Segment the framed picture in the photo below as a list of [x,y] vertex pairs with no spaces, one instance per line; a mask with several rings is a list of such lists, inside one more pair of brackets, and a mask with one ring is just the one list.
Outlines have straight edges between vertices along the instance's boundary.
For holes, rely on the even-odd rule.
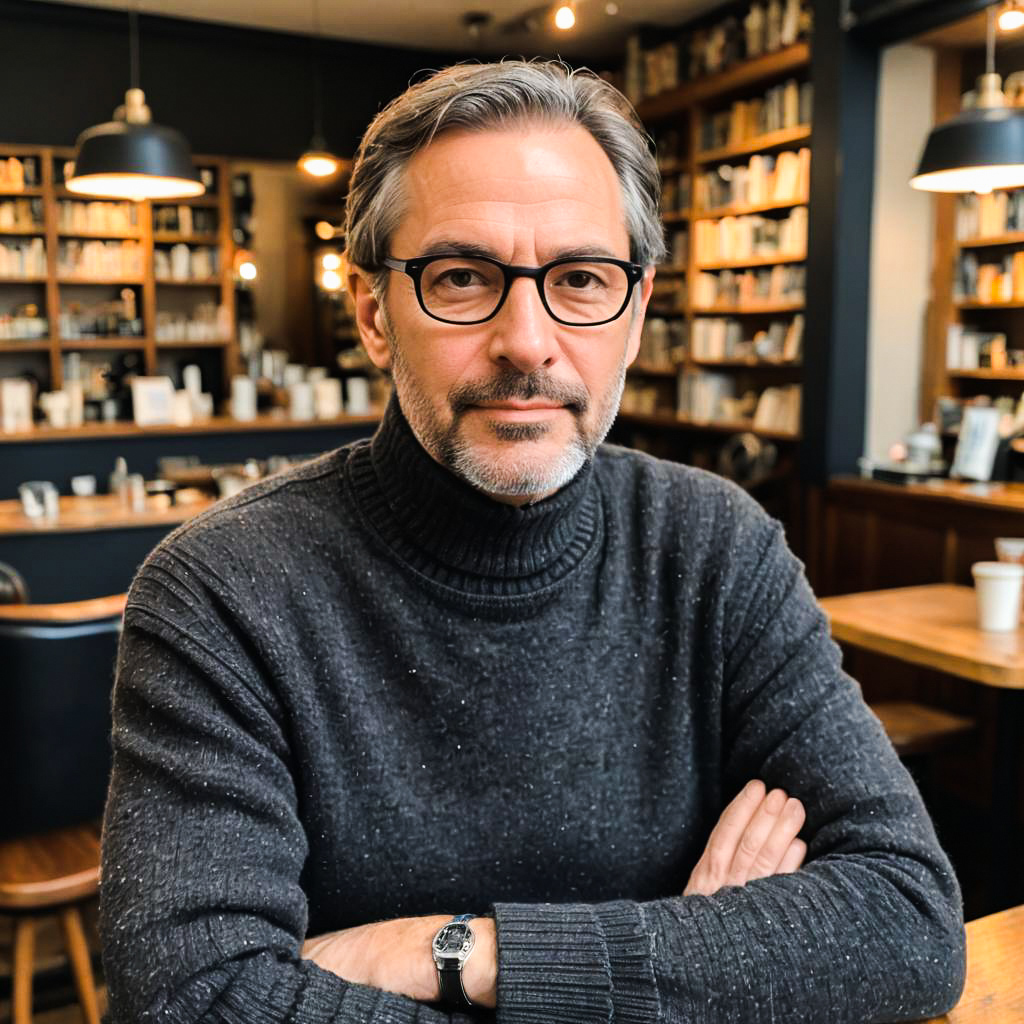
[[1001,413],[995,407],[971,406],[965,407],[952,467],[950,473],[951,477],[981,481],[990,481],[1000,439],[999,428]]
[[134,420],[137,426],[167,425],[175,423],[175,391],[172,380],[167,376],[153,377],[137,377],[131,379],[131,386]]

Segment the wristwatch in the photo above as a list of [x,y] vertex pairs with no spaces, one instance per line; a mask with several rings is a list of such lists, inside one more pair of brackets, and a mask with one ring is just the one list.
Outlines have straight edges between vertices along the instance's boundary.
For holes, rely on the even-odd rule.
[[432,953],[438,976],[442,1003],[454,1009],[465,1009],[475,1006],[465,992],[462,980],[462,970],[473,950],[475,942],[474,933],[467,923],[477,915],[464,914],[455,917],[437,932],[432,941]]

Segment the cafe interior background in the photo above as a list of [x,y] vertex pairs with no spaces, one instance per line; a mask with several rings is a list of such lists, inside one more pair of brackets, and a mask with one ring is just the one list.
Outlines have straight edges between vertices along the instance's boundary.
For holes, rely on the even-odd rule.
[[[98,817],[107,766],[108,705],[119,602],[144,555],[176,525],[270,472],[374,432],[390,387],[363,356],[343,292],[344,196],[353,154],[371,116],[427,69],[507,54],[559,58],[600,71],[629,95],[658,149],[669,260],[658,274],[639,359],[631,369],[611,440],[731,477],[780,518],[820,598],[915,588],[970,603],[976,562],[1015,563],[1024,544],[995,544],[1024,530],[1024,312],[1024,3],[969,0],[577,0],[562,5],[521,0],[348,3],[344,0],[101,0],[89,5],[0,0],[0,664],[0,759],[10,796],[0,823],[0,1016],[12,1009],[14,948],[20,941],[38,1017],[75,1001],[83,963],[97,971],[94,883],[30,910],[5,888],[4,872],[39,836]],[[1018,633],[1000,633],[1000,666],[963,668],[971,653],[892,636],[869,644],[830,607],[846,661],[920,785],[964,887],[968,919],[1021,903],[1019,859],[1024,754]],[[163,165],[125,185],[132,153],[117,150],[107,123],[120,105],[137,134],[165,125]],[[984,170],[965,187],[942,172],[975,163]],[[941,628],[941,610],[906,629]]]

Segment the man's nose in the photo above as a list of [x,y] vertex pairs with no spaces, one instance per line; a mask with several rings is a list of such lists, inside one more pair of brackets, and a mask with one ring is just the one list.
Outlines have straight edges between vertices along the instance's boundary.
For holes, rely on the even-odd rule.
[[550,367],[558,360],[560,352],[556,337],[557,325],[544,308],[536,283],[532,279],[520,278],[513,282],[503,305],[493,320],[489,352],[491,359],[498,363],[512,366],[525,375],[543,367]]

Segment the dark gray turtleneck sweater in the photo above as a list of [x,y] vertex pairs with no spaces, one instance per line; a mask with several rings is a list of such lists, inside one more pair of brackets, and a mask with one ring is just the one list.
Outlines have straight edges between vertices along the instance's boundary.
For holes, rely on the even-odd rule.
[[[130,591],[115,692],[114,770],[105,823],[102,898],[104,953],[113,1022],[376,1023],[448,1020],[435,1008],[349,983],[298,957],[305,936],[396,916],[494,910],[499,937],[499,1024],[807,1021],[813,1024],[914,1019],[949,1009],[963,986],[964,952],[959,889],[912,783],[841,666],[827,626],[778,527],[740,490],[708,474],[607,447],[561,493],[522,510],[493,502],[461,483],[426,455],[393,405],[376,436],[250,488],[181,528],[149,557]],[[808,862],[800,872],[685,900],[679,895],[725,803],[752,777],[786,789],[807,807]]]

